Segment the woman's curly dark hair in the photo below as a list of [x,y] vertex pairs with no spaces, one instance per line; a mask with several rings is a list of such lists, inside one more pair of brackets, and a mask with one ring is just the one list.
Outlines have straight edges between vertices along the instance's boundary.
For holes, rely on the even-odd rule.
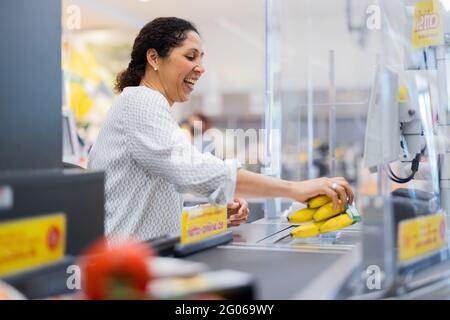
[[134,43],[131,55],[131,60],[127,68],[118,75],[115,84],[115,91],[122,92],[125,87],[132,86],[138,86],[145,73],[147,61],[147,51],[152,48],[155,49],[159,56],[164,58],[168,56],[172,48],[179,47],[186,38],[188,31],[193,31],[199,34],[196,28],[191,22],[175,17],[161,17],[153,20],[143,27],[136,38]]

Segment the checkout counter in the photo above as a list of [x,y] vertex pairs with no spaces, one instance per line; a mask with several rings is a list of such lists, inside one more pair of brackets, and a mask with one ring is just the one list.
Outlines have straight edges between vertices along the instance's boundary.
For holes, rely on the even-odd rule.
[[368,272],[364,268],[364,252],[362,224],[357,224],[342,230],[307,239],[291,239],[288,232],[295,226],[278,220],[261,219],[252,223],[233,228],[233,242],[196,253],[185,258],[190,261],[206,263],[212,270],[227,268],[241,271],[251,274],[255,280],[255,299],[298,299],[302,300],[317,299],[448,299],[450,295],[450,265],[448,248],[443,249],[434,259],[430,256],[423,259],[421,267],[417,267],[406,273],[395,273],[395,277],[389,287],[371,288],[364,276]]
[[246,272],[254,276],[256,288],[255,299],[292,299],[311,284],[317,278],[344,255],[354,250],[361,239],[359,225],[355,225],[347,229],[311,239],[291,239],[289,235],[294,225],[283,222],[279,219],[262,219],[230,229],[233,233],[233,239],[231,243],[194,254],[185,258],[191,261],[207,263],[211,269],[217,269],[228,268]]
[[[226,298],[239,299],[273,300],[348,299],[448,299],[450,295],[450,261],[442,261],[430,264],[413,272],[397,276],[394,284],[389,289],[369,290],[363,277],[364,253],[362,225],[357,224],[342,230],[307,239],[291,239],[288,234],[294,226],[278,219],[274,220],[262,219],[254,222],[231,228],[234,239],[226,244],[213,247],[185,256],[178,261],[196,264],[203,267],[200,274],[204,275],[217,273],[212,286],[215,290],[204,290],[211,293],[225,293]],[[64,260],[46,267],[3,279],[21,291],[28,298],[36,299],[58,297],[68,297],[79,292],[76,288],[68,290],[66,283],[68,278],[67,267],[78,262],[77,256],[67,256]],[[174,253],[171,249],[176,242],[171,239],[159,243],[158,247],[166,249],[160,252],[162,257],[170,258]],[[225,271],[231,271],[232,281],[228,284],[223,283],[225,277],[217,276]],[[177,290],[171,292],[168,297]]]
[[[205,250],[185,257],[186,260],[205,263],[213,270],[226,269],[232,269],[246,272],[254,277],[256,289],[254,299],[292,299],[336,262],[346,254],[355,250],[362,240],[361,229],[361,224],[356,224],[344,229],[314,237],[301,239],[290,237],[290,231],[298,225],[287,222],[286,218],[280,213],[278,218],[264,218],[264,211],[265,199],[247,199],[251,212],[247,223],[229,229],[233,234],[233,240],[229,243]],[[206,199],[197,198],[189,195],[185,197],[185,204],[192,205],[206,202]],[[287,210],[292,201],[285,201],[281,200],[281,208]]]
[[[290,239],[289,232],[295,226],[278,220],[261,219],[252,223],[248,223],[228,229],[233,232],[233,240],[224,245],[215,246],[183,257],[183,261],[197,263],[206,267],[206,271],[211,272],[228,270],[244,276],[242,284],[238,281],[227,291],[234,290],[231,295],[224,295],[230,298],[291,300],[301,293],[303,289],[308,287],[342,257],[355,249],[360,240],[360,231],[358,225],[353,226],[346,230],[335,232],[310,239]],[[67,271],[70,266],[79,263],[78,255],[66,255],[63,260],[53,264],[22,273],[9,276],[2,279],[17,289],[28,298],[35,299],[62,297],[69,297],[80,292],[78,288],[68,288],[66,284],[70,275]],[[178,241],[169,240],[163,241],[154,247],[155,241],[150,243],[163,257],[173,257],[173,247]],[[222,293],[224,289],[219,286],[218,291]]]

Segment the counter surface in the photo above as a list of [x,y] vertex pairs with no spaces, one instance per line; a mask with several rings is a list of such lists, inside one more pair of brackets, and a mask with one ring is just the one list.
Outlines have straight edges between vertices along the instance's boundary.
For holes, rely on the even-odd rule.
[[316,237],[308,239],[291,239],[288,234],[294,225],[277,220],[262,219],[254,223],[244,224],[235,228],[230,228],[233,232],[233,241],[229,244],[197,253],[185,258],[188,260],[206,263],[212,270],[225,269],[234,269],[252,274],[256,281],[256,299],[289,299],[295,296],[344,254],[352,250],[360,240],[360,231],[356,228],[323,237]]
[[188,260],[206,263],[212,270],[225,269],[233,269],[249,273],[253,275],[256,281],[256,299],[290,299],[305,287],[323,271],[341,257],[341,254],[337,253],[299,252],[273,250],[269,248],[262,248],[230,247],[224,246],[197,253],[187,258]]

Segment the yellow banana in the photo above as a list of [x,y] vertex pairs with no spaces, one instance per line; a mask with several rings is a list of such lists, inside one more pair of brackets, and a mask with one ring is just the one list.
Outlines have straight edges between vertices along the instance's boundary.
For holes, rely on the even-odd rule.
[[325,195],[320,195],[322,196],[317,196],[311,199],[307,202],[309,208],[318,208],[332,201],[329,197]]
[[345,209],[340,205],[340,201],[339,200],[339,204],[335,211],[334,209],[333,211],[333,203],[331,202],[324,205],[319,208],[313,216],[314,221],[322,221],[328,219],[341,213],[345,211]]
[[344,213],[330,219],[326,221],[321,225],[320,230],[321,233],[324,233],[333,231],[347,227],[353,224],[353,219],[346,213]]
[[319,235],[320,233],[320,228],[324,222],[310,222],[305,224],[304,224],[294,229],[290,232],[290,235],[295,238],[305,238]]
[[287,216],[288,221],[292,223],[303,223],[312,220],[314,214],[317,210],[318,209],[304,208],[299,210],[298,210],[291,214]]

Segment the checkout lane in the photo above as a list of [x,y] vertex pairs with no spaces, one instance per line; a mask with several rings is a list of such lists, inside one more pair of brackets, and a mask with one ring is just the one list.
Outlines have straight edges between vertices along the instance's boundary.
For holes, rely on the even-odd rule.
[[[188,256],[185,260],[204,262],[213,270],[227,268],[240,270],[255,276],[257,289],[256,298],[265,299],[285,299],[296,297],[313,298],[312,294],[299,295],[302,291],[312,289],[329,293],[329,298],[334,298],[329,279],[341,277],[340,270],[351,272],[354,265],[361,236],[358,225],[347,228],[334,234],[306,240],[292,239],[288,237],[291,226],[279,220],[262,219],[250,224],[245,224],[233,229],[234,237],[231,243],[210,249]],[[49,92],[42,91],[39,96],[23,96],[30,100],[17,104],[17,95],[12,89],[7,98],[7,105],[18,106],[7,110],[3,118],[2,137],[10,137],[16,127],[27,127],[26,136],[20,137],[21,143],[27,142],[28,148],[19,149],[28,153],[19,152],[15,145],[6,142],[1,146],[11,146],[5,152],[12,160],[1,162],[1,174],[5,184],[12,185],[13,178],[6,175],[5,171],[18,170],[17,176],[26,177],[29,184],[29,173],[21,170],[41,170],[49,167],[53,174],[57,174],[61,168],[60,141],[56,138],[60,132],[60,89]],[[79,178],[64,176],[65,182],[63,187],[53,188],[44,196],[40,194],[27,195],[24,199],[18,187],[14,187],[15,201],[10,213],[16,217],[16,211],[28,216],[58,210],[65,210],[69,216],[69,236],[77,236],[69,239],[69,245],[73,245],[82,240],[83,244],[98,234],[102,233],[103,209],[103,199],[101,190],[96,188],[97,200],[88,200],[94,193],[80,195],[81,200],[75,199],[70,189],[71,181]],[[7,59],[18,79],[27,80],[21,87],[34,88],[37,81],[28,75],[52,74],[55,80],[60,78],[60,65],[55,63],[48,68],[48,61],[59,61],[59,35],[60,9],[57,1],[51,1],[49,6],[40,5],[35,8],[36,13],[24,25],[21,20],[16,27],[9,12],[2,20],[6,30],[24,30],[23,33],[39,42],[40,37],[31,32],[36,23],[40,24],[44,21],[53,23],[47,29],[55,31],[50,35],[54,41],[45,41],[52,44],[51,51],[54,59],[48,59],[48,51],[33,58],[41,63],[35,63],[33,67],[45,67],[46,73],[39,69],[23,70],[22,60],[18,54],[9,54]],[[406,290],[412,288],[416,292],[409,292],[399,297],[404,298],[424,297],[419,293],[427,291],[428,297],[448,297],[448,265],[444,263],[424,271],[406,275],[408,287],[401,286]],[[96,229],[88,236],[80,236],[81,233],[70,231],[82,223],[78,218],[82,215],[96,218]],[[52,133],[51,139],[42,136],[40,128],[47,120],[52,122],[52,126],[46,126],[48,134]],[[36,101],[48,107],[49,111],[29,108],[30,105],[36,105]],[[33,118],[43,120],[31,130],[28,119]],[[56,8],[52,15],[53,19],[48,19],[48,13],[40,12],[44,8]],[[278,125],[268,118],[267,128],[272,128]],[[88,203],[96,208],[84,208],[79,203]],[[4,48],[15,48],[14,43],[5,43]],[[28,45],[31,49],[40,45],[31,41]],[[84,186],[76,189],[81,193],[89,190]],[[38,183],[42,192],[42,182],[49,179],[41,178]],[[97,177],[95,183],[102,185],[102,177]],[[35,151],[35,146],[40,146],[45,153]],[[45,161],[37,162],[37,155],[42,156]],[[392,90],[393,94],[393,102],[396,102],[396,90]],[[30,197],[35,197],[35,205],[29,201]],[[42,142],[49,142],[48,148],[43,146]],[[348,258],[348,264],[344,264],[342,258]],[[4,83],[10,83],[11,79],[7,78]],[[48,104],[49,96],[54,103]],[[55,197],[63,204],[56,203]],[[23,207],[24,203],[33,207]],[[56,191],[64,192],[63,196]],[[61,279],[65,281],[63,272]],[[64,200],[70,198],[71,202]],[[93,182],[88,185],[94,186]]]

